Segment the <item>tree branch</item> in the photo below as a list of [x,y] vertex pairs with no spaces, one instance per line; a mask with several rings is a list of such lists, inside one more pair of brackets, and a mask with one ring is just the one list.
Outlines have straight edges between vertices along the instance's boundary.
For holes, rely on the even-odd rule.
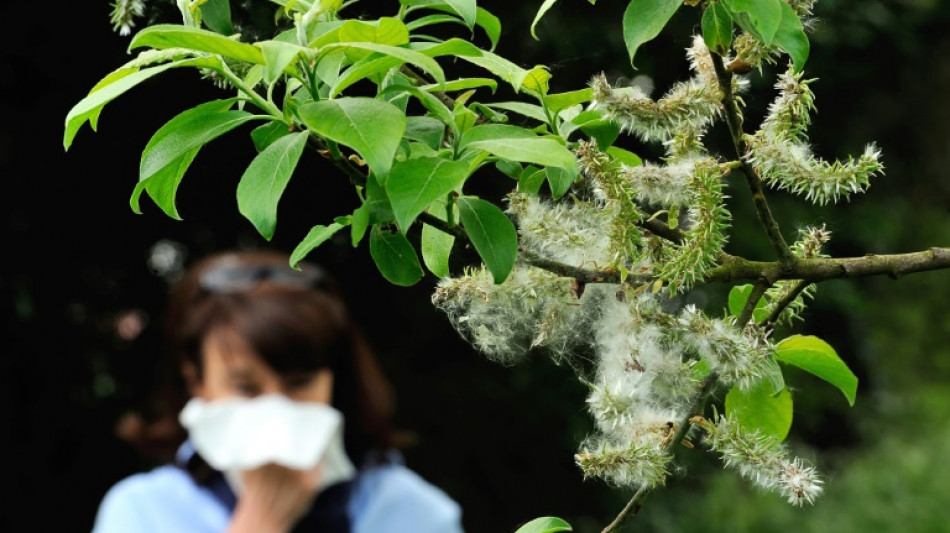
[[776,262],[759,262],[733,256],[709,272],[704,281],[745,281],[765,278],[773,281],[784,280],[802,280],[812,282],[819,282],[831,279],[886,275],[894,279],[911,273],[950,268],[950,248],[935,248],[911,253],[880,255],[867,255],[862,257],[798,259],[791,269],[786,269]]
[[746,161],[744,157],[746,150],[743,135],[741,122],[732,88],[732,73],[726,70],[720,55],[711,52],[712,61],[719,81],[720,88],[723,93],[723,104],[725,111],[725,119],[732,138],[733,145],[750,189],[757,216],[783,268],[790,268],[796,259],[790,250],[782,234],[778,224],[772,214],[765,196],[761,181],[757,173]]

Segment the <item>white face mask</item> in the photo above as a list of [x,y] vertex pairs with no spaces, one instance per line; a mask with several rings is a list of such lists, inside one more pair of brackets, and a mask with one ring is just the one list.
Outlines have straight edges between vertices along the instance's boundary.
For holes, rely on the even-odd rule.
[[222,472],[236,494],[242,491],[241,472],[272,463],[299,470],[308,470],[320,463],[322,470],[318,484],[320,489],[335,483],[348,480],[355,476],[355,468],[345,453],[342,436],[343,420],[342,414],[331,406],[312,402],[295,402],[281,394],[268,394],[250,398],[227,398],[209,402],[198,398],[191,399],[180,413],[179,420],[188,431],[190,439],[196,450],[212,467]]

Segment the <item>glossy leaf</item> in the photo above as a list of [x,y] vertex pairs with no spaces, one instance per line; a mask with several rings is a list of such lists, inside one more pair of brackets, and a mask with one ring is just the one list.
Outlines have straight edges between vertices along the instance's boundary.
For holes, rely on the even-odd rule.
[[140,164],[139,181],[147,179],[187,153],[206,144],[218,137],[255,118],[251,113],[228,109],[234,104],[235,99],[209,101],[180,113],[165,124],[151,137],[143,151]]
[[449,160],[437,157],[424,157],[396,163],[393,167],[387,180],[385,186],[396,221],[401,230],[406,233],[414,220],[421,213],[434,201],[461,187],[468,176],[468,166],[465,162]]
[[513,112],[518,114],[535,120],[541,123],[547,123],[547,118],[543,109],[540,105],[523,102],[512,101],[510,102],[499,102],[485,105],[490,108]]
[[250,134],[253,142],[257,151],[260,152],[276,140],[291,133],[286,123],[275,121],[270,121],[252,130]]
[[299,107],[298,114],[305,125],[319,135],[352,148],[367,162],[371,170],[383,181],[388,174],[395,154],[406,128],[406,117],[400,109],[389,103],[366,97],[354,97],[316,102]]
[[278,41],[271,40],[261,42],[260,45],[265,64],[263,74],[263,79],[268,85],[273,83],[278,80],[288,66],[292,64],[306,49],[295,44],[285,43]]
[[635,68],[635,57],[638,50],[643,44],[657,37],[681,5],[684,0],[630,0],[624,12],[622,21],[623,37],[631,64]]
[[376,264],[378,269],[385,279],[396,285],[403,286],[411,286],[418,282],[424,274],[413,246],[402,233],[392,233],[381,230],[379,226],[375,226],[371,229],[369,246],[371,256]]
[[224,35],[230,35],[235,33],[231,18],[230,4],[229,0],[207,0],[200,6],[202,22],[211,30]]
[[753,35],[767,46],[771,46],[783,18],[782,9],[783,0],[722,0],[723,4],[731,12],[732,18],[740,27]]
[[342,42],[362,42],[383,44],[397,46],[409,43],[409,30],[403,22],[395,18],[389,17],[383,17],[372,23],[353,19],[345,20],[338,30],[338,39]]
[[793,365],[820,378],[836,387],[843,393],[849,404],[853,407],[856,397],[858,379],[828,343],[818,337],[803,335],[793,335],[784,339],[776,345],[776,352],[775,359],[781,363]]
[[563,110],[578,104],[582,104],[590,101],[593,96],[593,90],[589,88],[561,93],[550,94],[546,95],[544,100],[546,105],[551,112],[556,114]]
[[281,137],[254,158],[243,174],[237,187],[237,197],[239,212],[251,221],[260,234],[268,241],[272,238],[276,228],[278,203],[297,165],[305,147],[309,134],[308,130]]
[[461,222],[471,242],[491,273],[496,284],[500,284],[507,278],[513,267],[517,256],[518,244],[517,232],[512,222],[499,207],[487,201],[472,197],[461,197],[456,200]]
[[130,207],[136,214],[141,214],[140,199],[142,192],[146,193],[167,216],[176,220],[181,219],[176,206],[176,200],[177,190],[185,173],[202,147],[198,147],[183,154],[175,160],[148,178],[137,183],[130,198]]
[[478,9],[476,5],[476,0],[399,0],[403,5],[412,6],[425,6],[446,11],[452,12],[458,15],[469,29],[474,28],[478,17]]
[[473,127],[462,136],[460,147],[484,150],[498,157],[510,160],[536,164],[544,166],[552,166],[572,170],[578,168],[574,154],[555,138],[538,136],[528,130],[516,126],[502,125],[482,125]]
[[721,55],[726,55],[732,44],[733,22],[729,10],[719,2],[712,2],[704,11],[701,23],[703,37],[706,44],[709,49]]
[[[455,240],[453,235],[426,224],[422,227],[420,245],[424,265],[436,276],[440,278],[450,277],[450,259]],[[432,215],[447,222],[446,205],[445,199],[434,201],[427,210]]]
[[158,24],[145,27],[133,37],[128,47],[129,51],[142,47],[150,47],[155,49],[182,48],[215,54],[245,62],[263,65],[264,61],[261,50],[255,46],[226,37],[212,31],[175,24]]
[[427,116],[407,116],[407,128],[405,134],[405,138],[416,140],[424,143],[435,151],[441,147],[446,127],[441,121],[435,118]]
[[579,175],[577,171],[556,167],[547,167],[545,170],[545,175],[551,189],[551,192],[554,199],[559,199],[569,190],[574,181]]
[[539,39],[536,33],[536,28],[541,18],[545,15],[547,11],[553,7],[557,0],[544,0],[544,1],[538,10],[534,18],[530,27],[530,31],[531,35],[535,40],[539,40]]
[[412,49],[375,43],[355,42],[347,42],[343,43],[332,43],[324,46],[325,50],[336,48],[347,50],[354,49],[359,49],[382,54],[398,60],[395,64],[382,70],[377,65],[372,68],[366,68],[365,64],[355,65],[352,73],[349,68],[331,89],[330,96],[333,97],[339,94],[348,86],[375,73],[382,72],[402,63],[409,63],[418,67],[428,73],[442,86],[445,82],[445,76],[442,69],[435,60],[428,56]]
[[562,519],[549,516],[536,518],[521,526],[515,533],[555,533],[567,531],[573,531],[572,526]]
[[735,386],[726,394],[725,405],[726,416],[734,421],[747,431],[756,431],[774,438],[779,442],[785,439],[791,427],[793,415],[793,404],[791,395],[787,388],[783,388],[778,394],[774,394],[771,382],[764,380],[758,384],[744,391]]
[[218,60],[210,58],[189,58],[146,69],[130,68],[120,68],[105,77],[91,90],[89,94],[74,105],[66,115],[63,144],[65,150],[69,149],[76,134],[83,124],[91,120],[95,131],[95,121],[101,111],[106,104],[135,86],[169,69],[184,67],[213,67],[219,65]]
[[481,51],[476,55],[470,55],[460,56],[460,58],[484,69],[490,72],[502,80],[512,85],[515,91],[520,91],[521,87],[521,83],[525,78],[527,71],[516,64],[500,56],[490,52]]
[[809,56],[810,44],[801,20],[792,8],[787,3],[781,2],[782,16],[780,25],[775,35],[773,44],[786,51],[792,59],[795,72],[801,72]]
[[290,264],[294,267],[308,255],[312,251],[328,240],[341,229],[345,227],[345,225],[335,222],[327,226],[321,225],[314,226],[292,252],[290,260]]

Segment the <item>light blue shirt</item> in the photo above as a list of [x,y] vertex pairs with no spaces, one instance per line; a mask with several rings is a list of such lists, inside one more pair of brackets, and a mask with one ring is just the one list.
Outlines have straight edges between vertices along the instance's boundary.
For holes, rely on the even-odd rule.
[[[186,470],[172,465],[165,465],[146,472],[132,475],[115,484],[106,494],[99,507],[92,533],[223,533],[230,523],[230,510],[206,487],[196,484]],[[429,483],[400,463],[394,462],[362,469],[355,481],[347,509],[353,533],[462,533],[460,506],[440,489]]]

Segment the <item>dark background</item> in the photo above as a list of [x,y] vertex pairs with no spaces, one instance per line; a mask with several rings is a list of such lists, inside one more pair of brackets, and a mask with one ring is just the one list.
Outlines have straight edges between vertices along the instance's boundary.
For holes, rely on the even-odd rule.
[[[254,153],[249,137],[233,133],[212,143],[197,157],[178,194],[182,222],[168,218],[146,199],[141,216],[128,208],[140,153],[151,134],[176,113],[223,94],[191,70],[171,70],[106,105],[96,134],[84,125],[67,154],[61,146],[66,112],[104,75],[127,60],[127,39],[110,30],[108,2],[71,3],[56,9],[7,2],[3,7],[7,36],[0,58],[0,175],[3,179],[2,234],[5,242],[0,281],[4,343],[0,380],[0,422],[8,498],[0,508],[0,531],[88,531],[101,496],[116,480],[157,463],[116,436],[116,424],[128,410],[146,411],[160,377],[157,326],[168,284],[147,262],[156,243],[178,245],[188,260],[221,248],[270,246],[290,251],[313,224],[324,224],[355,207],[352,190],[339,175],[315,161],[305,161],[281,203],[276,237],[268,244],[238,212],[233,188]],[[539,357],[509,369],[487,361],[463,342],[429,300],[436,281],[430,275],[411,288],[391,286],[380,277],[365,247],[334,241],[312,254],[339,278],[398,392],[398,423],[418,438],[404,451],[408,465],[461,502],[468,532],[508,532],[537,515],[561,515],[579,531],[599,531],[622,506],[629,494],[582,478],[571,456],[591,426],[584,409],[585,391],[570,371]],[[946,31],[950,10],[939,2],[821,0],[809,66],[819,109],[811,134],[816,152],[826,158],[847,157],[874,139],[882,147],[887,174],[851,202],[820,209],[783,194],[773,194],[773,208],[790,239],[800,225],[827,223],[835,236],[829,251],[836,255],[906,252],[950,243],[950,182],[945,171],[950,150],[950,36]],[[946,432],[950,273],[935,271],[898,280],[876,279],[826,282],[797,332],[819,335],[833,345],[861,378],[857,407],[849,410],[837,391],[805,375],[788,376],[796,391],[796,421],[789,441],[853,491],[882,482],[880,496],[893,511],[868,524],[876,531],[939,531],[912,524],[940,524],[950,497],[936,475],[903,476],[906,458],[921,453],[923,468],[936,468],[940,449],[929,444]],[[540,23],[536,42],[527,31],[539,2],[499,2],[479,2],[502,19],[503,33],[497,52],[523,66],[550,65],[552,92],[577,89],[602,70],[614,81],[648,74],[660,92],[687,73],[682,51],[696,25],[696,10],[682,9],[667,32],[641,49],[637,73],[628,67],[620,33],[621,2],[560,2]],[[746,487],[719,480],[717,462],[697,451],[683,459],[692,469],[650,500],[639,518],[651,531],[687,531],[704,521],[685,522],[691,508],[721,510],[740,498],[758,498]],[[776,523],[768,495],[743,513],[701,514],[724,531],[797,529],[831,532],[829,521],[803,527],[805,511]],[[750,213],[747,195],[736,187],[731,202],[736,223],[728,251],[768,259],[769,250]],[[858,503],[834,493],[830,478],[827,508],[848,517],[833,530],[860,530]],[[750,124],[755,124],[773,96],[768,67],[747,96]],[[501,175],[486,175],[475,187],[488,196],[502,193],[513,184]],[[123,317],[142,319],[142,333],[125,339],[118,328]],[[387,14],[388,4],[363,2],[344,13]],[[698,295],[716,303],[727,287],[711,287]],[[657,150],[628,140],[629,148],[649,157]],[[871,481],[859,482],[848,472],[866,472]],[[721,143],[722,131],[711,131],[710,143]]]

